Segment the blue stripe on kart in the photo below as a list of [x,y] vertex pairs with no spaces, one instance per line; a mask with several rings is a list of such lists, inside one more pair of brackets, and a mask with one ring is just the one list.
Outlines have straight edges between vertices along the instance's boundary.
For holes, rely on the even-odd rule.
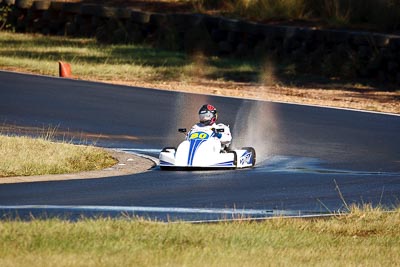
[[199,146],[206,140],[200,139],[193,139],[191,140],[190,141],[190,146],[189,151],[188,160],[187,162],[188,166],[192,166],[193,162],[194,156]]
[[160,161],[160,165],[171,165],[172,167],[173,164],[169,162],[165,161]]
[[234,166],[233,161],[228,161],[230,162],[224,162],[212,165],[215,166]]

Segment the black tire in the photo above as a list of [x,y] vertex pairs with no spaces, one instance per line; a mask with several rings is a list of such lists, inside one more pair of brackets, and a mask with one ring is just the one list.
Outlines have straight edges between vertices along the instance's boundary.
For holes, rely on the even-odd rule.
[[172,150],[176,151],[176,147],[164,147],[161,152],[168,152],[169,149],[174,149]]
[[236,169],[237,167],[237,157],[238,159],[237,154],[235,151],[230,151],[226,153],[230,153],[234,154],[234,158],[233,163]]
[[103,7],[105,6],[101,7],[101,9],[99,13],[99,16],[103,18],[107,18],[111,19],[116,18],[117,11],[116,8],[108,7]]
[[116,17],[120,19],[129,19],[131,15],[131,10],[126,8],[118,8],[116,11]]
[[80,3],[76,3],[66,2],[62,4],[64,5],[63,6],[62,11],[66,13],[76,14],[80,13],[81,5]]
[[81,15],[92,16],[99,16],[97,15],[101,12],[102,6],[94,4],[83,4],[80,8],[80,13]]
[[131,13],[131,17],[132,21],[140,24],[144,24],[149,23],[150,19],[150,17],[151,13],[144,12],[132,10]]

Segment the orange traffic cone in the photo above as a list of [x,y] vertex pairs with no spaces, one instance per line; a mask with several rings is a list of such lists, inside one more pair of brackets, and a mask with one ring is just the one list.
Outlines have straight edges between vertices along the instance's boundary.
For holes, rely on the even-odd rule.
[[68,78],[72,78],[72,73],[70,64],[65,62],[59,61],[59,76],[61,77]]

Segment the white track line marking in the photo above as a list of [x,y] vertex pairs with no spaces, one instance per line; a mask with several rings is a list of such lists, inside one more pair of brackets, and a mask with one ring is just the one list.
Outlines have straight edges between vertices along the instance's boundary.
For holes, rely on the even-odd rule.
[[146,212],[169,213],[185,213],[208,214],[221,214],[244,215],[260,215],[273,214],[273,210],[243,209],[217,208],[190,208],[168,207],[153,207],[131,206],[105,206],[83,205],[1,205],[0,210],[15,209],[42,209],[53,210],[57,209],[64,210],[104,211],[123,212]]

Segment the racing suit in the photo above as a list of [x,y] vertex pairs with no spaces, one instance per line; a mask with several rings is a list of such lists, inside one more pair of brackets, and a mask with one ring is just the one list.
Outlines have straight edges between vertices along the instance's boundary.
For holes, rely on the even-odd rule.
[[[200,130],[210,131],[210,130],[214,131],[221,143],[221,151],[228,150],[229,150],[229,146],[232,139],[232,138],[229,126],[226,125],[221,123],[217,124],[215,123],[211,125],[203,125],[202,123],[198,123],[198,124],[193,125],[190,131],[190,132],[195,131],[202,131]],[[217,131],[219,130],[224,130],[222,131]]]

